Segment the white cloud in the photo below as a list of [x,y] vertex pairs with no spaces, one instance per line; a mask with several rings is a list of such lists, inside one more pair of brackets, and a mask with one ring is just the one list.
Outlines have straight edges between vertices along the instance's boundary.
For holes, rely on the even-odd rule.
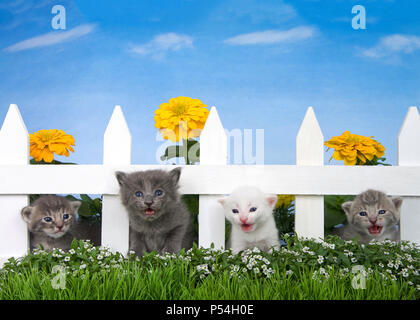
[[172,33],[166,33],[155,36],[151,41],[141,45],[135,45],[131,47],[131,52],[145,56],[148,55],[158,59],[164,57],[168,51],[177,51],[184,48],[189,48],[193,47],[193,39],[187,35]]
[[379,40],[378,44],[371,48],[362,50],[362,55],[366,57],[373,58],[380,58],[390,56],[394,56],[400,53],[411,53],[415,51],[420,49],[420,36],[408,35],[394,34],[387,36],[383,37]]
[[21,41],[3,49],[4,51],[9,52],[14,52],[26,50],[43,47],[49,46],[64,42],[73,40],[88,34],[94,30],[95,26],[94,24],[84,24],[69,30],[61,31],[54,31],[38,36]]
[[224,40],[225,43],[232,45],[244,45],[265,44],[269,44],[285,42],[293,42],[310,38],[314,35],[315,31],[314,27],[305,26],[301,26],[286,30],[268,30],[260,32],[247,33],[240,35]]

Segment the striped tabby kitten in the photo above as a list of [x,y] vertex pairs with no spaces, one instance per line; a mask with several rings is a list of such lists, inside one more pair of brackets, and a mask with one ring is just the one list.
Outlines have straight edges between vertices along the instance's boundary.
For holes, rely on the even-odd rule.
[[30,234],[30,246],[31,250],[42,245],[44,249],[49,250],[53,248],[59,248],[65,250],[69,250],[73,237],[72,230],[76,220],[76,213],[81,204],[81,201],[70,201],[66,198],[54,195],[47,195],[39,198],[31,205],[23,208],[21,213],[23,220],[27,223]]
[[367,243],[372,240],[381,241],[388,239],[394,241],[400,241],[400,233],[396,226],[399,222],[400,216],[400,210],[402,203],[402,198],[398,197],[392,198],[387,196],[382,192],[370,189],[358,195],[354,200],[343,203],[342,207],[346,214],[348,222],[345,226],[336,230],[334,233],[346,240],[350,240],[358,236],[359,243]]

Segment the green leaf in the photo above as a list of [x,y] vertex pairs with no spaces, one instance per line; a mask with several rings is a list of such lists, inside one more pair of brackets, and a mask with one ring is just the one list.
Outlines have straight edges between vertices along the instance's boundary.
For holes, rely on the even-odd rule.
[[85,194],[81,194],[80,196],[82,200],[90,204],[94,202],[93,201],[89,196]]
[[97,212],[101,212],[102,206],[102,200],[99,198],[95,198],[93,201],[93,203],[97,211]]
[[78,210],[78,214],[81,216],[85,217],[89,217],[96,214],[96,210],[92,210],[92,208],[88,202],[84,201],[83,200],[80,207]]
[[71,195],[68,195],[64,197],[71,201],[80,201],[80,199],[78,199],[75,197]]
[[169,146],[167,147],[163,156],[161,156],[161,160],[163,161],[182,156],[181,153],[183,148],[177,145],[172,145],[174,146]]
[[[160,159],[163,161],[179,157],[183,157],[184,160],[188,154],[188,164],[193,164],[199,161],[200,152],[199,147],[199,143],[197,140],[191,139],[187,139],[189,140],[183,140],[183,144],[181,145],[176,145],[168,146]],[[186,156],[185,152],[184,144],[188,145],[187,146],[187,154]],[[192,152],[195,150],[197,152]],[[194,148],[194,150],[190,149]]]
[[53,160],[53,161],[49,163],[50,162],[45,162],[44,160],[38,161],[37,162],[34,158],[30,159],[30,164],[37,165],[70,165],[76,165],[76,163],[66,162],[62,162],[57,160]]
[[324,197],[324,222],[326,230],[330,230],[336,225],[346,222],[346,216],[344,212],[341,207],[342,203],[352,200],[355,196],[348,196],[344,195],[340,196],[332,195],[328,195]]
[[[191,164],[193,164],[200,161],[200,144],[197,140],[191,139],[189,139],[187,143],[188,149],[188,155],[189,159],[188,159]],[[193,148],[194,148],[194,150],[190,150]]]
[[338,254],[342,262],[348,267],[350,267],[351,264],[350,261],[346,255],[343,254],[345,253],[339,252]]
[[42,196],[38,194],[32,194],[30,195],[29,196],[29,203],[31,204],[36,200]]

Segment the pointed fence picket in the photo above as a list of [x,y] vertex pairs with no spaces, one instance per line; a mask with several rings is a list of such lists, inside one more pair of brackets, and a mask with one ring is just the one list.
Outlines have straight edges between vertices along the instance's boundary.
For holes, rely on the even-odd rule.
[[[418,143],[420,139],[420,117],[416,107],[410,107],[398,137],[398,166],[324,166],[324,138],[312,107],[308,108],[296,138],[296,165],[227,165],[227,136],[215,107],[212,107],[206,124],[200,137],[200,166],[188,165],[183,168],[180,183],[180,193],[199,195],[199,246],[209,247],[213,242],[216,248],[224,248],[225,222],[222,208],[217,201],[222,195],[227,194],[240,185],[254,185],[267,192],[278,194],[296,194],[295,213],[296,231],[299,236],[310,238],[324,238],[323,204],[323,195],[357,194],[369,188],[378,189],[392,195],[404,197],[401,215],[401,239],[420,243],[420,150]],[[114,171],[134,171],[152,169],[167,169],[166,165],[131,165],[131,135],[120,106],[116,106],[104,134],[103,165],[69,165],[35,166],[28,165],[29,153],[28,133],[17,106],[11,104],[0,132],[0,231],[0,266],[5,257],[20,256],[27,252],[28,243],[26,226],[20,216],[20,211],[28,202],[28,194],[103,194],[102,221],[102,243],[115,251],[126,253],[128,249],[129,237],[128,217],[119,199],[119,187]]]
[[[319,125],[312,107],[308,107],[306,114],[297,135],[296,142],[296,164],[299,166],[323,166],[324,162],[324,139]],[[324,197],[316,195],[295,195],[295,231],[298,236],[308,238],[324,238]]]
[[[211,243],[214,243],[215,248],[224,248],[225,240],[225,219],[223,209],[221,205],[216,201],[223,196],[221,195],[199,195],[199,246],[210,247]],[[228,156],[227,151],[227,136],[221,122],[215,107],[212,107],[204,128],[200,136],[200,165],[226,165]]]
[[[410,107],[400,130],[398,138],[398,166],[420,166],[420,149],[419,145],[420,139],[420,117],[416,107]],[[420,243],[420,197],[404,197],[403,203],[401,209],[400,221],[401,235],[401,239],[410,240]]]
[[[20,194],[6,195],[0,194],[0,259],[15,256],[22,256],[27,252],[28,246],[27,228],[21,217],[20,212],[22,208],[28,205],[28,196]],[[11,104],[7,113],[0,132],[0,149],[2,153],[0,156],[0,165],[8,165],[12,164],[26,166],[29,162],[29,138],[27,130],[18,108],[16,104]],[[1,183],[6,183],[8,182],[0,179]]]
[[[128,252],[129,238],[129,224],[128,217],[118,195],[104,194],[102,200],[102,225],[101,244],[110,247],[113,252],[118,251],[124,253]],[[131,146],[132,148],[131,135],[120,106],[116,106],[106,129],[104,136],[104,146],[103,165],[127,165],[131,164]]]

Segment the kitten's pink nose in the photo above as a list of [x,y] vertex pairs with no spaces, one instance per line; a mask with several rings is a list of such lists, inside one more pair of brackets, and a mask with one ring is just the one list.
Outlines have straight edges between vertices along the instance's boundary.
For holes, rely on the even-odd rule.
[[245,224],[247,220],[247,217],[240,217],[240,221]]
[[376,217],[371,217],[373,218],[369,218],[369,221],[373,224],[375,224],[377,220]]

